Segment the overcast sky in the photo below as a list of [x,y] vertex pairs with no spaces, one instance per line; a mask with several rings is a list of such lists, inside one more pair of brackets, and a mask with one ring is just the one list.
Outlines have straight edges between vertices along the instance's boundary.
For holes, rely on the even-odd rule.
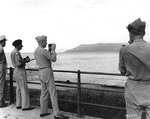
[[68,49],[73,48],[81,44],[107,43],[114,43],[127,42],[129,38],[126,28],[127,24],[140,17],[142,20],[146,21],[146,33],[145,40],[150,41],[150,6],[149,8],[150,3],[149,0],[0,0],[0,35],[6,35],[8,40],[5,48],[5,52],[10,52],[13,50],[12,43],[15,40],[19,38],[23,40],[23,46],[22,52],[33,52],[37,46],[37,43],[35,39],[37,35],[48,35],[48,43],[57,43],[57,51],[63,51]]

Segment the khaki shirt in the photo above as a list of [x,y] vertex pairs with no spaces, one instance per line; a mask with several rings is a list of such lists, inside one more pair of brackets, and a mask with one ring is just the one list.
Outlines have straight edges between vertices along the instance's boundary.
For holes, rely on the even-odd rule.
[[150,82],[150,44],[143,40],[138,40],[136,41],[135,41],[130,45],[125,46],[120,49],[119,60],[119,69],[121,73],[122,74],[128,77],[129,79],[138,81],[142,81],[149,80]]
[[11,61],[13,66],[15,67],[19,67],[22,63],[23,59],[19,51],[17,51],[19,50],[15,48],[11,53]]
[[34,52],[34,56],[36,61],[37,66],[38,64],[39,69],[50,67],[51,67],[51,62],[55,62],[56,60],[56,53],[55,52],[51,53],[47,50],[39,46],[38,46]]

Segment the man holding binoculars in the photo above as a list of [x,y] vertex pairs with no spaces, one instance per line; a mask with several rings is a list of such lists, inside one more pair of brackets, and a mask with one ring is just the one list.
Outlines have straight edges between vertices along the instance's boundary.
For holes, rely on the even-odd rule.
[[38,42],[38,46],[34,52],[34,56],[36,61],[36,63],[39,69],[39,78],[41,82],[41,93],[40,100],[41,112],[40,117],[42,117],[46,116],[50,114],[48,111],[48,101],[50,97],[51,99],[52,107],[53,109],[54,119],[67,119],[69,118],[60,113],[58,104],[57,93],[55,83],[53,71],[51,64],[51,63],[56,61],[56,55],[57,55],[55,51],[56,45],[57,44],[49,44],[49,48],[48,50],[44,48],[47,46],[47,36],[41,35],[43,36],[39,36],[35,37],[36,41]]
[[30,104],[29,93],[27,83],[27,76],[25,68],[26,63],[30,61],[30,58],[27,56],[26,58],[22,58],[20,51],[21,50],[23,46],[22,44],[22,40],[18,39],[16,40],[11,44],[15,47],[11,54],[11,58],[12,64],[14,67],[14,77],[16,81],[16,105],[17,109],[21,109],[21,107],[23,111],[28,110],[34,109],[31,106],[30,108]]

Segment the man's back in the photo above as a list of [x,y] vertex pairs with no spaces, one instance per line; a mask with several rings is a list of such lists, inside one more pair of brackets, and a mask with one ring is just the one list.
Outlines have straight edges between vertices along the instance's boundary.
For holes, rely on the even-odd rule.
[[[121,56],[120,57],[120,66],[122,65],[121,63],[123,63],[124,66],[125,64],[126,70],[125,74],[129,79],[136,80],[150,80],[150,44],[149,44],[143,40],[137,42],[135,42],[131,45],[126,46],[121,49],[120,52]],[[123,74],[123,70],[122,72],[120,68],[120,70]]]

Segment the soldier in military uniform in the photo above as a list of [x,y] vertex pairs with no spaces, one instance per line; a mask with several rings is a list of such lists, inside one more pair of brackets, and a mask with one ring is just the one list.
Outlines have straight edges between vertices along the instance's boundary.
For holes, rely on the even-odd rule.
[[1,35],[3,36],[0,36],[0,107],[4,107],[8,105],[5,103],[5,101],[7,92],[7,88],[6,75],[6,71],[7,63],[5,53],[3,47],[5,47],[6,41],[7,40],[5,35]]
[[58,104],[57,93],[55,83],[53,71],[51,64],[51,63],[56,61],[56,55],[57,55],[55,51],[56,45],[57,44],[52,44],[51,50],[51,54],[47,49],[44,48],[47,46],[47,36],[41,35],[43,36],[38,36],[34,39],[36,39],[38,43],[38,46],[34,52],[34,54],[37,65],[39,69],[39,76],[41,83],[41,93],[40,100],[41,112],[40,117],[42,117],[46,116],[50,114],[48,111],[48,101],[50,97],[51,99],[52,105],[54,113],[54,119],[68,119],[68,117],[61,114],[59,108]]
[[120,49],[119,58],[119,69],[122,75],[124,75],[127,77],[127,81],[125,85],[125,91],[124,93],[126,105],[126,113],[127,111],[126,119],[150,119],[150,43],[146,42],[144,38],[145,34],[146,22],[141,20],[140,18],[139,18],[132,22],[133,23],[128,24],[127,29],[129,33],[129,37],[130,39],[128,43],[130,44],[123,47]]
[[28,110],[34,109],[31,106],[30,108],[30,104],[29,93],[27,83],[27,75],[25,69],[25,64],[31,60],[29,59],[31,58],[27,57],[23,59],[20,52],[19,52],[22,48],[23,47],[22,42],[22,40],[18,39],[19,40],[16,40],[11,44],[16,48],[12,51],[11,56],[11,60],[14,67],[14,77],[16,81],[16,105],[17,109],[21,109],[21,107],[23,111]]

